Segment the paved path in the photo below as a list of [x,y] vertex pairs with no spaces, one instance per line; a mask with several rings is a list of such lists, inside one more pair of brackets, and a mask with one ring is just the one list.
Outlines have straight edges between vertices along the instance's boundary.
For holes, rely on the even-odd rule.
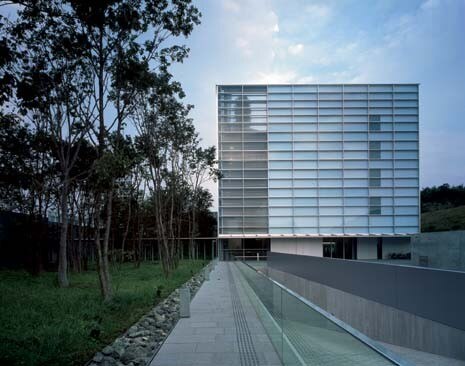
[[238,279],[237,269],[227,262],[218,262],[215,270],[211,273],[210,280],[204,283],[191,303],[191,318],[181,318],[149,366],[156,366],[202,365],[275,366],[282,365],[267,335]]

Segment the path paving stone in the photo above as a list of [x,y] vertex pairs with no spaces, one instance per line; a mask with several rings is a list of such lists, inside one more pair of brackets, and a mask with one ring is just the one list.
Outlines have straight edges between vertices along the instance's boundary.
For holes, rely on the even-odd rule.
[[[190,365],[217,366],[221,365],[232,366],[275,366],[282,365],[246,294],[242,290],[240,282],[234,277],[238,274],[229,268],[232,264],[225,262],[219,262],[210,276],[210,281],[205,281],[191,303],[191,318],[181,318],[149,366],[171,366]],[[248,340],[246,347],[248,354],[244,356],[244,344],[237,341],[244,342],[244,339]],[[237,328],[237,316],[241,319],[240,329]],[[233,304],[232,293],[237,296]],[[232,286],[236,287],[236,291],[231,291]],[[244,329],[248,335],[244,338]],[[229,280],[233,279],[233,285]]]

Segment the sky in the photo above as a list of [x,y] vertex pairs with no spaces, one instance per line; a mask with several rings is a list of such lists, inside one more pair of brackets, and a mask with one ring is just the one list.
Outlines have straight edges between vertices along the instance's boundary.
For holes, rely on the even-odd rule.
[[[272,83],[420,83],[420,187],[444,184],[465,184],[465,0],[192,0],[203,14],[202,22],[187,39],[180,38],[174,41],[190,47],[190,56],[181,64],[175,64],[171,70],[175,79],[181,82],[186,93],[185,102],[195,106],[191,114],[204,146],[217,145],[216,104],[215,86],[219,84]],[[215,197],[214,209],[217,205],[217,183],[209,182],[207,186]],[[3,14],[14,13],[15,8],[6,6],[0,9]]]
[[[465,0],[328,0],[324,1],[298,0],[200,0],[194,2],[203,14],[202,22],[184,42],[190,49],[190,57],[172,69],[174,77],[181,82],[186,93],[186,102],[196,105],[191,115],[205,146],[217,144],[215,84],[269,83],[420,83],[420,187],[444,184],[465,184]],[[216,184],[212,182],[207,185],[217,198]]]

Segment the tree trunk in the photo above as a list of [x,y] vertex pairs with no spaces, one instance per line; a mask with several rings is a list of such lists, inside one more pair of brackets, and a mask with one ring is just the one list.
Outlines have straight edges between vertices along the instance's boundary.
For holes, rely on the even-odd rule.
[[139,268],[141,263],[142,240],[143,230],[143,225],[144,224],[140,225],[139,230],[137,242],[137,256],[136,267]]
[[67,178],[65,178],[62,186],[60,199],[61,211],[61,228],[59,249],[58,266],[58,282],[60,287],[68,287],[69,285],[68,273],[67,252],[67,243],[68,221],[68,203],[67,199],[68,193],[68,182]]
[[113,295],[112,290],[110,273],[109,268],[109,258],[108,254],[109,244],[109,240],[111,228],[112,211],[113,191],[113,187],[108,194],[107,208],[106,213],[106,218],[105,231],[102,251],[103,257],[101,269],[103,273],[105,279],[104,294],[104,298],[106,301],[111,299]]
[[132,206],[131,197],[130,198],[128,208],[128,219],[127,219],[125,231],[123,235],[121,247],[121,254],[120,263],[122,263],[124,262],[124,258],[125,246],[127,238],[129,231],[130,224],[131,218],[131,211]]
[[[97,199],[95,213],[96,232],[95,237],[95,242],[97,250],[97,269],[99,278],[101,293],[105,301],[111,300],[112,294],[111,282],[110,281],[108,265],[108,247],[107,230],[107,226],[105,229],[105,234],[102,242],[101,238],[100,229],[100,213],[101,215],[100,206],[100,199]],[[111,212],[107,206],[107,222],[108,220],[108,212]],[[111,204],[111,200],[110,199],[107,204]],[[110,218],[111,220],[111,213]]]

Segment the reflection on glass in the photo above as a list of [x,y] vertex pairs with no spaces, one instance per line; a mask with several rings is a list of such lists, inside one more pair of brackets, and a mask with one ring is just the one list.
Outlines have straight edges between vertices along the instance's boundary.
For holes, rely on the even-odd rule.
[[263,274],[242,262],[236,262],[238,277],[256,312],[265,329],[270,340],[282,362],[284,366],[321,365],[377,366],[393,365],[393,363],[318,311],[271,280]]

